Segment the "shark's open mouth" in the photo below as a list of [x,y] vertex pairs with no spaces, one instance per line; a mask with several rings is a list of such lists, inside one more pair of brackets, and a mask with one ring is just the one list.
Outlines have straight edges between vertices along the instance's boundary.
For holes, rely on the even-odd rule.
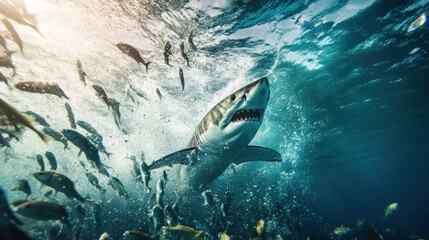
[[238,110],[232,117],[230,121],[231,122],[235,122],[254,121],[260,121],[264,109],[241,109],[243,110]]

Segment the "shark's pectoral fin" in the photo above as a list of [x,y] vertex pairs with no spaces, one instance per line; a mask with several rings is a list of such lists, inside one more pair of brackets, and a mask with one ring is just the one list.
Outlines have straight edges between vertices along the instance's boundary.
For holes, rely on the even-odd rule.
[[161,159],[157,160],[150,165],[149,168],[151,170],[162,167],[166,166],[170,166],[171,167],[175,164],[179,164],[188,165],[192,163],[192,159],[196,156],[196,148],[190,148],[182,150],[181,150],[168,155],[161,158]]
[[239,164],[244,162],[257,161],[273,161],[278,162],[282,161],[282,158],[280,154],[276,151],[275,150],[263,147],[255,146],[247,146],[244,151],[239,154],[234,161],[235,164]]

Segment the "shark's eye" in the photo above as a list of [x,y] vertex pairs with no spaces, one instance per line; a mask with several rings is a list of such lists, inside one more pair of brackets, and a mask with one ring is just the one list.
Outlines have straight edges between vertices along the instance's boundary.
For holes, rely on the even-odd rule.
[[237,98],[236,97],[234,93],[231,97],[231,101],[233,101]]

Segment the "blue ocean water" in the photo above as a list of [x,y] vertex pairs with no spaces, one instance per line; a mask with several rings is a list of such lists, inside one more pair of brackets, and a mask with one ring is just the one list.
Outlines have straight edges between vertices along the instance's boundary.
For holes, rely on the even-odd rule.
[[[8,80],[14,84],[20,81],[45,81],[58,83],[70,99],[66,100],[54,96],[23,92],[0,83],[0,97],[21,111],[31,110],[40,114],[58,131],[70,127],[63,103],[68,102],[73,109],[76,120],[88,121],[102,134],[109,157],[100,153],[111,174],[122,181],[130,197],[126,199],[117,195],[108,184],[108,179],[93,169],[106,193],[102,194],[88,182],[79,161],[87,162],[72,143],[68,149],[55,140],[45,144],[30,130],[26,130],[17,141],[12,139],[9,147],[0,147],[0,186],[6,191],[9,203],[26,197],[23,193],[12,191],[18,179],[27,179],[33,191],[29,198],[56,202],[66,206],[75,232],[82,226],[80,236],[84,239],[98,239],[103,232],[108,232],[112,239],[120,239],[125,230],[149,231],[151,210],[154,204],[153,193],[146,193],[142,182],[134,179],[131,156],[137,156],[138,162],[143,151],[147,163],[186,147],[198,123],[215,104],[239,88],[261,77],[267,77],[270,83],[271,97],[262,125],[252,144],[276,149],[282,156],[282,163],[254,162],[232,166],[209,187],[215,195],[216,208],[208,208],[199,193],[182,195],[176,167],[166,168],[169,178],[165,191],[165,204],[178,204],[180,211],[180,223],[207,232],[207,239],[216,239],[218,232],[225,231],[234,239],[247,239],[257,236],[255,225],[262,218],[266,226],[265,239],[274,239],[278,235],[285,239],[378,239],[368,233],[376,232],[386,239],[425,239],[429,237],[427,218],[429,213],[428,172],[429,140],[428,27],[426,22],[409,32],[409,26],[422,15],[427,16],[429,1],[324,0],[282,1],[207,1],[203,0],[169,1],[25,0],[26,9],[36,17],[40,34],[31,28],[12,21],[23,41],[24,53],[20,53],[6,29],[1,29],[9,48],[16,52],[12,57],[17,73]],[[87,214],[82,223],[78,220],[76,210],[77,201],[68,199],[59,193],[54,198],[43,197],[50,187],[40,188],[40,183],[30,175],[40,169],[34,155],[53,151],[58,159],[58,171],[74,181],[79,193],[102,203],[101,222],[95,225],[91,207],[86,206]],[[95,94],[91,84],[101,85],[109,96],[120,102],[121,126],[117,128],[111,111]],[[137,48],[145,60],[151,61],[148,72],[113,45],[124,41]],[[23,229],[30,232],[35,239],[47,239],[46,230],[58,228],[58,224],[34,222],[22,217],[26,224]],[[227,191],[232,193],[231,216],[225,220],[220,209]],[[80,82],[75,64],[78,58],[87,74],[87,86]],[[166,65],[163,57],[164,45],[168,40],[172,45],[171,66]],[[153,190],[162,173],[161,169],[151,172],[150,184]],[[180,53],[180,44],[183,40],[190,60],[189,68]],[[391,216],[385,217],[385,208],[392,203],[398,203],[398,208]],[[343,224],[351,229],[345,234],[335,234],[333,229]],[[184,71],[185,91],[180,86],[179,67]],[[187,41],[192,34],[197,50],[193,50]],[[12,72],[8,69],[0,68],[4,76]]]

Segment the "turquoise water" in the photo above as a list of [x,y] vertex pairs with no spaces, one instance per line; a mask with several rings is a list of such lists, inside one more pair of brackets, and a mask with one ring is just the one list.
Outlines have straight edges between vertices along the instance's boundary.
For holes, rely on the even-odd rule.
[[[407,31],[411,23],[427,12],[429,1],[385,1],[363,0],[339,1],[202,1],[71,1],[25,0],[27,11],[35,15],[41,35],[29,27],[11,21],[23,40],[24,54],[2,28],[9,50],[18,51],[11,56],[17,72],[13,78],[11,69],[0,69],[13,85],[21,81],[46,81],[59,84],[70,100],[51,95],[24,92],[0,83],[0,97],[21,111],[31,110],[41,115],[58,131],[71,128],[64,105],[67,101],[72,107],[76,120],[88,121],[103,137],[103,142],[110,157],[100,152],[101,161],[109,167],[109,172],[122,181],[130,199],[118,196],[108,184],[108,179],[90,167],[85,158],[73,144],[67,149],[58,141],[43,142],[30,130],[23,131],[19,141],[10,140],[10,147],[0,147],[0,184],[7,194],[9,203],[26,197],[22,192],[11,191],[20,179],[28,179],[33,192],[28,198],[55,202],[65,205],[74,226],[82,225],[82,239],[98,239],[103,232],[108,232],[113,239],[120,239],[124,231],[133,229],[148,232],[151,227],[149,216],[154,203],[152,193],[145,193],[144,184],[134,179],[131,156],[136,155],[139,162],[142,151],[147,163],[186,147],[198,123],[214,105],[237,89],[261,77],[267,77],[270,83],[271,97],[262,126],[251,144],[276,149],[283,157],[282,163],[253,162],[231,167],[209,187],[215,195],[216,208],[212,209],[205,206],[200,193],[182,195],[176,167],[166,169],[169,176],[165,191],[165,203],[180,206],[180,223],[205,231],[210,239],[225,230],[234,239],[246,239],[257,236],[255,226],[259,219],[265,220],[266,228],[265,239],[273,239],[278,234],[285,239],[371,239],[368,232],[376,232],[386,239],[427,239],[429,200],[427,191],[428,151],[428,30],[427,23],[411,31]],[[69,200],[60,193],[50,199],[43,196],[50,188],[40,188],[40,183],[30,175],[39,170],[35,155],[47,152],[52,151],[58,159],[58,171],[72,179],[81,194],[102,203],[101,223],[95,225],[91,207],[85,207],[88,213],[82,223],[77,219],[76,209],[77,201]],[[108,96],[120,102],[121,124],[118,128],[111,110],[95,94],[92,84],[102,85]],[[125,42],[137,48],[145,60],[152,61],[148,71],[113,45],[119,42]],[[46,239],[44,230],[52,228],[52,222],[40,223],[22,217],[25,223],[24,229],[32,233],[35,239]],[[88,182],[81,160],[98,178],[106,193],[102,194]],[[221,215],[220,206],[225,200],[225,191],[232,192],[231,215],[227,220]],[[163,54],[166,41],[172,44],[171,67],[165,64]],[[87,74],[86,87],[80,80],[75,66],[78,58],[84,70]],[[157,169],[151,173],[150,186],[154,189],[163,171]],[[388,217],[383,216],[386,205],[398,202],[398,210]],[[180,44],[183,40],[190,63],[189,68],[180,53]],[[344,235],[334,234],[333,229],[341,225],[352,228]],[[183,92],[179,76],[179,67],[184,71],[185,87]],[[192,50],[187,39],[191,33],[197,50]],[[76,131],[86,134],[79,126]]]

